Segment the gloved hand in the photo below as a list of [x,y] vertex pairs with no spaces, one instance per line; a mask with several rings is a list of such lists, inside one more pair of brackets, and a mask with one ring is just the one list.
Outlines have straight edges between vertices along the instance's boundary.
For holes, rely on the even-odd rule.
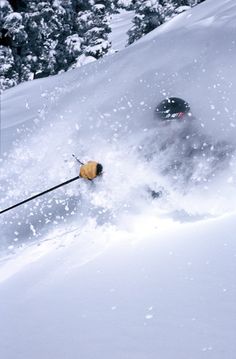
[[80,168],[80,177],[84,178],[85,179],[92,180],[98,176],[102,174],[103,168],[103,167],[100,163],[93,161],[88,161],[87,163],[82,165]]

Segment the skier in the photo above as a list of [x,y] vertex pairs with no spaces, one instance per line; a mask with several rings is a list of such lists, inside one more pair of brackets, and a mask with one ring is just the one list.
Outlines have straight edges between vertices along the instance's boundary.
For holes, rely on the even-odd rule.
[[[158,162],[158,167],[161,173],[167,176],[174,181],[173,184],[181,183],[184,187],[190,183],[204,183],[209,181],[214,178],[216,172],[226,167],[229,163],[234,151],[233,146],[225,141],[217,141],[203,133],[197,119],[192,115],[190,107],[187,101],[177,97],[170,97],[161,101],[155,110],[155,117],[158,121],[158,125],[154,138],[152,134],[148,142],[148,149],[144,144],[143,149],[145,157],[154,164]],[[163,194],[158,191],[156,192],[151,190],[152,197],[157,198]]]

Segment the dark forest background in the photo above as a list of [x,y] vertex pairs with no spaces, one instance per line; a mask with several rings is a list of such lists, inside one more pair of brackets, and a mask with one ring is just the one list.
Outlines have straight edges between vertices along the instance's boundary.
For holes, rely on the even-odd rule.
[[42,1],[32,0],[0,0],[0,91],[5,90],[22,82],[52,75],[80,66],[88,59],[98,59],[108,53],[111,47],[109,40],[110,27],[109,23],[112,14],[117,12],[121,9],[134,12],[133,26],[128,32],[128,39],[127,46],[178,14],[198,4],[204,0],[103,0],[46,0]]

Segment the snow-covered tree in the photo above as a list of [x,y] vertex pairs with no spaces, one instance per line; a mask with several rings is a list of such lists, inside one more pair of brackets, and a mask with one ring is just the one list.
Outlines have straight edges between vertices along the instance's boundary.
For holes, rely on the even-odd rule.
[[[62,19],[69,20],[69,16],[66,17],[67,13],[65,9],[56,1],[53,2],[48,0],[40,2],[35,0],[23,1],[12,1],[7,2],[2,0],[5,15],[2,22],[1,28],[5,42],[7,37],[8,43],[3,45],[8,46],[11,51],[5,49],[4,52],[13,57],[14,61],[14,70],[18,73],[17,82],[20,82],[35,78],[40,74],[43,76],[55,73],[57,70],[56,47],[64,33],[68,31],[67,28],[61,31],[61,23]],[[5,77],[8,75],[5,72]]]
[[15,67],[14,58],[12,52],[10,48],[5,46],[0,46],[0,89],[3,90],[15,86],[19,81],[17,72],[15,71]]
[[204,0],[40,0],[0,0],[0,63],[1,67],[0,78],[0,89],[5,89],[15,85],[20,82],[51,75],[58,73],[102,57],[107,53],[110,47],[108,36],[110,30],[108,19],[111,13],[122,7],[128,9],[135,9],[134,27],[129,31],[129,44],[138,39],[175,15],[190,6],[194,6]]
[[114,2],[115,8],[119,8],[129,10],[134,10],[136,0],[114,0]]
[[25,31],[22,22],[22,17],[19,13],[15,12],[11,5],[8,1],[2,0],[0,3],[0,63],[0,89],[5,89],[13,86],[18,83],[19,79],[16,62],[19,58],[19,53],[23,42],[27,40],[27,35]]
[[92,57],[97,59],[104,55],[108,50],[110,46],[108,39],[108,35],[110,28],[108,24],[107,15],[112,12],[114,7],[113,0],[44,0],[40,1],[36,0],[0,0],[0,8],[1,12],[0,25],[0,47],[1,75],[1,88],[4,89],[23,81],[55,74],[62,70],[65,71],[76,65],[83,54],[83,62],[87,62],[84,57],[89,57],[90,62]]
[[205,0],[137,0],[135,3],[135,16],[133,22],[134,23],[133,27],[129,30],[128,35],[129,37],[128,44],[132,43],[162,24],[170,19],[174,16],[181,12],[186,10],[192,6],[194,6],[201,2]]
[[109,13],[110,13],[114,12],[115,8],[114,0],[94,0],[94,5],[103,5],[104,9],[104,12]]
[[80,30],[82,41],[82,52],[87,56],[91,56],[97,59],[101,57],[108,52],[110,47],[110,43],[108,40],[108,34],[111,30],[108,24],[107,16],[105,6],[102,4],[94,4],[91,9],[83,12],[79,12],[77,20],[77,24]]
[[128,33],[129,37],[129,45],[135,41],[154,29],[160,25],[165,21],[165,9],[163,5],[157,0],[148,0],[144,1],[140,0],[137,0],[135,8],[134,26],[130,29]]
[[[26,51],[29,51],[34,61],[35,66],[33,66],[34,78],[47,76],[51,74],[54,74],[61,70],[67,70],[76,57],[75,51],[71,51],[71,43],[67,38],[73,35],[76,14],[73,11],[72,4],[68,1],[47,1],[49,0],[38,3],[38,1],[30,1],[29,7],[29,11],[24,14],[26,31],[29,35],[28,45]],[[25,53],[24,60],[26,59],[27,54]],[[66,57],[70,54],[69,58]]]

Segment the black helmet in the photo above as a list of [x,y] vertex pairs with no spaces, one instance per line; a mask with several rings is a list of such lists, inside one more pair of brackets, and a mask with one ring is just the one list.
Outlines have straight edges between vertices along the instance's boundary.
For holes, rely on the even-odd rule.
[[169,120],[181,118],[185,115],[189,113],[190,113],[190,107],[188,103],[182,99],[181,98],[173,97],[169,97],[171,98],[167,98],[160,102],[155,111],[159,119],[164,120]]

